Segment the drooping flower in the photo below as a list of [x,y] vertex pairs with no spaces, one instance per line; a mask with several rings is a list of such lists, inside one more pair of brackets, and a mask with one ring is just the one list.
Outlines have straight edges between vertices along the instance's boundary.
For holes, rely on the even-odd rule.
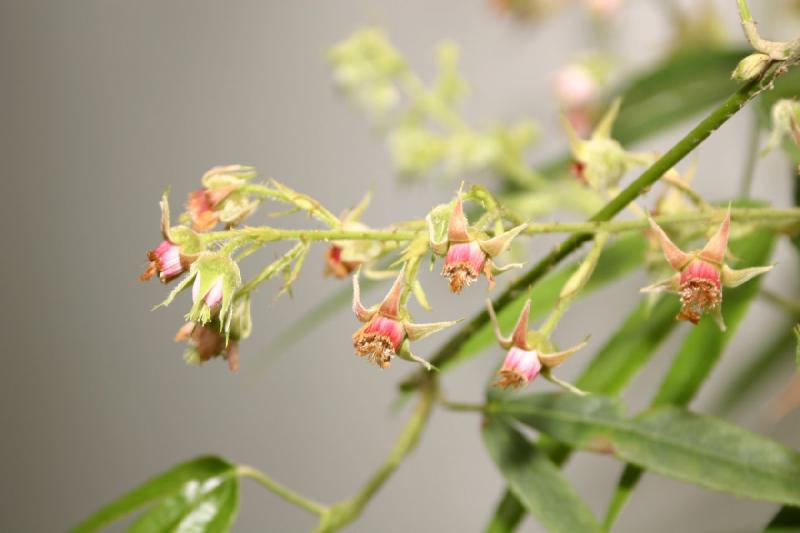
[[[346,278],[362,265],[371,261],[380,254],[383,248],[379,242],[368,240],[333,240],[325,255],[325,275],[332,275],[341,279]],[[372,195],[368,192],[358,204],[342,213],[338,227],[345,231],[362,231],[369,230],[369,227],[359,222],[359,219],[368,206]]]
[[253,212],[257,206],[257,202],[251,199],[242,191],[242,187],[257,174],[253,167],[235,164],[231,165],[213,167],[206,172],[201,179],[203,187],[189,193],[187,207],[188,214],[194,229],[198,231],[208,231],[221,222],[231,225],[236,225]]
[[463,205],[460,195],[456,199],[449,218],[446,234],[437,239],[436,225],[429,214],[427,218],[431,247],[435,253],[445,257],[441,275],[447,278],[452,292],[457,293],[477,279],[482,272],[492,288],[494,284],[494,275],[520,265],[514,264],[499,268],[494,263],[492,259],[506,250],[514,238],[527,227],[527,224],[521,224],[492,238],[478,239],[469,234],[468,221],[463,211]]
[[239,366],[239,340],[250,336],[251,326],[249,297],[243,296],[234,304],[233,317],[231,325],[230,337],[227,341],[218,324],[211,323],[203,324],[192,322],[188,322],[179,329],[175,337],[175,341],[186,341],[189,345],[184,354],[184,359],[189,365],[201,364],[217,357],[223,357],[228,363],[229,369],[233,372],[237,371]]
[[702,250],[684,252],[672,241],[655,221],[650,219],[651,228],[660,244],[666,260],[677,273],[667,279],[642,289],[643,292],[671,291],[680,294],[681,308],[676,320],[688,320],[696,325],[704,313],[710,314],[722,331],[726,330],[721,311],[723,295],[723,287],[736,287],[759,275],[771,270],[774,266],[754,267],[737,270],[731,269],[724,261],[728,240],[731,219],[729,209],[717,231]]
[[410,341],[415,341],[455,324],[455,321],[421,324],[412,323],[407,311],[400,306],[401,295],[405,281],[405,272],[403,269],[399,274],[392,287],[381,303],[370,308],[364,307],[360,300],[360,292],[357,273],[353,277],[353,311],[357,318],[365,324],[353,334],[353,344],[357,355],[367,358],[381,368],[387,368],[395,356],[421,364],[429,370],[433,368],[429,362],[413,354],[410,350]]
[[498,373],[499,379],[492,384],[505,388],[511,387],[515,389],[526,386],[540,374],[552,382],[573,392],[581,393],[578,389],[556,378],[551,374],[551,370],[565,362],[571,355],[585,346],[588,342],[584,341],[564,351],[556,351],[548,339],[536,331],[528,332],[528,322],[531,303],[530,298],[523,308],[512,333],[507,337],[502,335],[491,301],[487,301],[487,309],[495,330],[495,334],[500,345],[508,352]]
[[146,269],[140,276],[140,281],[147,281],[157,274],[163,283],[169,282],[188,270],[197,257],[202,247],[196,234],[190,229],[184,226],[170,227],[170,218],[168,201],[166,192],[162,197],[160,204],[162,213],[161,220],[161,231],[163,240],[157,247],[147,252],[149,263]]

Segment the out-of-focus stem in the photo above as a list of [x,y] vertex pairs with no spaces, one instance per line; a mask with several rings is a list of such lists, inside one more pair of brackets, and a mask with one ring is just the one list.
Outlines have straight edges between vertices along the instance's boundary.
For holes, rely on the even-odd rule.
[[246,465],[238,465],[236,468],[236,474],[240,477],[244,477],[252,479],[290,503],[302,508],[314,514],[322,516],[328,511],[327,507],[300,495],[272,479],[263,472],[253,467]]

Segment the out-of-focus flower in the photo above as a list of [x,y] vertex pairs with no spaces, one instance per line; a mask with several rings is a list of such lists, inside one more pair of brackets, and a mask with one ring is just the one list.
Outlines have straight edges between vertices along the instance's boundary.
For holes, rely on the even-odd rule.
[[592,72],[585,66],[579,63],[572,63],[567,65],[558,71],[553,79],[553,83],[555,94],[559,102],[566,108],[573,108],[577,106],[584,106],[590,103],[596,99],[598,95],[598,83]]
[[333,68],[333,77],[338,86],[368,112],[375,117],[381,117],[396,107],[400,100],[399,92],[394,84],[394,77],[406,67],[404,61],[381,30],[376,28],[366,28],[359,31],[329,50],[328,56]]
[[[381,243],[369,240],[333,240],[325,255],[325,275],[332,275],[340,279],[348,276],[361,266],[375,259],[383,249]],[[361,216],[368,206],[371,199],[371,193],[368,192],[356,206],[343,212],[340,218],[339,226],[344,231],[362,231],[369,230],[369,227],[359,222]]]
[[528,322],[531,302],[529,298],[521,312],[514,329],[508,337],[502,336],[491,301],[487,301],[487,308],[494,327],[496,336],[499,343],[508,352],[498,373],[499,379],[493,384],[506,388],[511,387],[516,389],[525,386],[541,373],[548,379],[562,386],[567,385],[551,376],[550,371],[563,363],[573,354],[585,346],[586,341],[574,346],[568,350],[556,352],[548,340],[537,332],[528,330]]
[[624,2],[623,0],[584,0],[584,4],[589,11],[594,15],[606,19],[610,18],[617,14],[622,7]]
[[515,18],[522,21],[538,21],[545,17],[566,6],[570,0],[490,0],[490,4],[496,9],[504,13],[508,13]]
[[730,224],[730,211],[728,211],[718,230],[702,250],[698,250],[687,253],[678,248],[660,227],[650,218],[650,225],[661,246],[666,260],[677,273],[667,279],[642,289],[643,292],[671,291],[679,293],[682,307],[676,319],[698,323],[703,312],[710,314],[722,331],[726,330],[721,311],[723,294],[722,287],[736,287],[763,273],[770,271],[774,266],[755,267],[738,270],[731,269],[724,261],[727,246]]
[[800,103],[792,99],[782,99],[773,105],[771,112],[772,124],[772,130],[768,141],[763,153],[766,153],[781,145],[782,140],[788,137],[794,144],[800,147]]
[[387,368],[395,356],[421,364],[429,370],[433,368],[429,362],[413,354],[410,350],[409,341],[415,341],[455,324],[455,321],[421,324],[411,322],[407,311],[401,308],[401,294],[405,281],[405,269],[399,274],[392,287],[381,303],[370,308],[364,307],[360,300],[360,293],[357,274],[353,276],[353,311],[357,318],[365,324],[353,334],[353,344],[357,355],[367,358],[381,368]]
[[162,197],[160,204],[161,208],[161,231],[163,240],[157,247],[146,253],[149,263],[145,271],[140,276],[141,281],[148,280],[157,274],[160,280],[165,283],[169,282],[188,270],[198,255],[202,247],[196,234],[189,228],[182,226],[171,228],[168,200],[166,192]]
[[493,258],[505,251],[516,236],[526,228],[528,224],[522,224],[491,238],[479,239],[470,235],[466,216],[463,211],[463,203],[459,194],[452,209],[448,223],[446,234],[441,237],[437,236],[437,229],[430,213],[426,219],[429,229],[429,238],[432,250],[437,254],[446,256],[441,274],[449,280],[451,292],[457,293],[477,279],[482,272],[492,288],[495,274],[521,265],[514,264],[499,268],[493,263]]
[[593,189],[603,191],[616,186],[627,171],[637,166],[646,165],[652,162],[653,158],[652,154],[639,154],[628,152],[615,140],[611,136],[611,130],[618,113],[621,102],[618,98],[600,121],[589,139],[581,139],[571,123],[565,117],[564,125],[568,135],[574,161],[573,169],[579,171],[578,178]]

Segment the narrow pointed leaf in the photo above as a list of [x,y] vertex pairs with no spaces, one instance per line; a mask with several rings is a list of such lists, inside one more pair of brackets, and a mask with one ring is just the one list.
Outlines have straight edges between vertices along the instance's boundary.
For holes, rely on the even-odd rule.
[[483,438],[489,453],[508,482],[512,492],[523,504],[528,511],[549,531],[554,532],[573,533],[578,531],[588,533],[601,531],[600,526],[583,500],[545,453],[538,449],[516,430],[500,419],[492,418],[483,427]]
[[169,470],[153,478],[102,508],[71,530],[72,533],[87,533],[95,531],[145,506],[163,498],[175,496],[187,485],[201,483],[209,479],[229,474],[233,470],[234,466],[223,459],[213,456],[203,456],[176,466]]
[[518,398],[508,399],[491,404],[489,412],[510,416],[576,448],[612,454],[620,459],[654,472],[708,488],[758,500],[794,505],[800,505],[800,454],[774,441],[713,417],[693,413],[681,408],[670,406],[654,407],[632,418],[625,416],[623,406],[618,400],[597,395],[583,397],[563,394],[535,394]]
[[223,533],[229,531],[233,523],[238,507],[239,492],[237,479],[228,477],[226,478],[212,478],[201,484],[187,484],[181,493],[164,499],[142,515],[128,528],[127,533]]

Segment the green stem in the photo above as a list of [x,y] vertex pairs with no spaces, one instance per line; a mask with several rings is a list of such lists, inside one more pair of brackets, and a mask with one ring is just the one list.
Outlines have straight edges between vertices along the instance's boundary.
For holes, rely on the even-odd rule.
[[240,477],[249,478],[257,482],[272,492],[276,494],[285,500],[314,514],[321,516],[328,512],[328,507],[298,494],[290,489],[275,481],[261,471],[253,467],[246,465],[238,465],[236,468],[236,474]]
[[754,178],[756,167],[758,161],[759,143],[761,131],[757,116],[753,113],[748,139],[748,145],[746,148],[747,152],[740,190],[740,196],[743,198],[749,198],[751,193],[752,183]]
[[[239,239],[241,246],[248,241],[264,243],[282,240],[323,241],[340,240],[358,240],[407,242],[418,237],[427,230],[403,230],[399,229],[377,230],[311,230],[283,229],[267,227],[249,227],[241,229],[212,232],[201,234],[201,238],[206,242],[217,242],[234,238]],[[650,225],[646,219],[619,221],[594,221],[575,223],[552,222],[538,223],[529,223],[524,233],[531,235],[543,233],[576,233],[589,235],[603,232],[616,233],[646,229]],[[737,208],[731,210],[732,221],[760,224],[790,224],[800,222],[800,208],[775,209],[771,208]],[[718,223],[725,215],[727,209],[714,209],[706,211],[682,213],[657,217],[653,220],[663,227],[682,224],[705,223]]]
[[[742,108],[747,102],[770,86],[779,75],[783,73],[780,64],[773,64],[762,77],[741,87],[628,186],[589,219],[590,223],[605,222],[612,218],[691,152]],[[526,288],[540,279],[554,267],[592,238],[592,233],[575,233],[558,245],[537,264],[514,282],[493,301],[494,309],[499,312],[515,300]],[[489,321],[488,311],[483,310],[461,327],[436,353],[431,359],[431,363],[441,369],[452,359],[456,357],[463,345]],[[415,379],[405,383],[405,388],[414,388],[420,380]]]
[[385,461],[354,497],[331,507],[322,517],[317,531],[328,533],[341,528],[355,520],[361,513],[363,509],[398,467],[403,460],[415,447],[429,416],[436,397],[436,385],[430,380],[421,392],[420,401],[399,436],[393,448]]

